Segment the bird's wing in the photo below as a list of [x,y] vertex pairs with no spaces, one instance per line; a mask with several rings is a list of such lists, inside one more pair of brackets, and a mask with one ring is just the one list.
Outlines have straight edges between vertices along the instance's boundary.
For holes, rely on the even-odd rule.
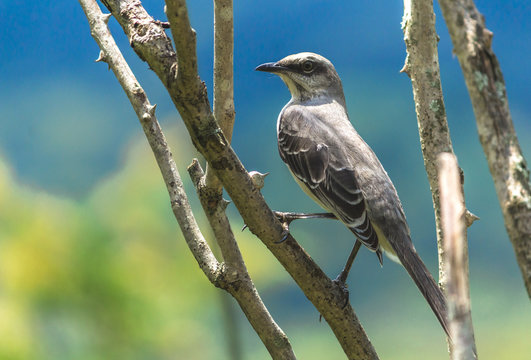
[[278,145],[281,158],[287,164],[291,171],[326,208],[336,214],[340,219],[368,248],[374,251],[379,251],[378,238],[367,213],[365,199],[356,179],[355,172],[343,150],[338,137],[315,115],[301,107],[293,107],[287,109],[282,113],[278,130]]

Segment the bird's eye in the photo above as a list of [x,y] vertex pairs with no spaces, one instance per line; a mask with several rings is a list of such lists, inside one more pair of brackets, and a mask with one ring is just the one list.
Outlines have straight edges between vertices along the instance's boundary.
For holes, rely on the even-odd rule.
[[314,66],[313,62],[308,60],[303,63],[302,66],[303,71],[308,73],[312,71],[314,67]]

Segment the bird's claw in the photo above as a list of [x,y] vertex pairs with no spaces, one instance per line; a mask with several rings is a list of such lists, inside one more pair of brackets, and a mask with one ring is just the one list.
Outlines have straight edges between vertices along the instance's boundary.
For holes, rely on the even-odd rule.
[[341,274],[333,280],[331,281],[336,284],[342,292],[345,299],[342,309],[345,308],[349,301],[349,295],[348,286],[345,282],[341,280]]
[[286,223],[282,223],[283,230],[281,239],[280,240],[275,242],[275,244],[279,244],[285,241],[288,237],[290,233],[289,230],[289,225]]
[[288,218],[284,212],[277,211],[273,211],[274,214],[281,223],[283,230],[281,239],[278,241],[274,243],[279,244],[285,241],[288,237],[290,233],[289,226],[293,219]]
[[282,223],[284,224],[284,223],[288,222],[288,220],[285,212],[275,211],[273,211],[273,213],[278,220]]
[[[347,288],[347,284],[343,281],[342,282],[341,277],[342,273],[335,278],[335,279],[331,281],[336,284],[342,292],[345,299],[344,303],[340,309],[344,309],[347,305],[349,301],[349,292]],[[319,322],[323,321],[322,320],[322,314],[319,314]]]
[[[281,212],[277,211],[273,211],[274,214],[281,223],[283,228],[282,235],[281,239],[274,243],[279,244],[285,241],[288,237],[290,233],[289,228],[290,223],[294,220],[286,216],[286,213]],[[242,231],[243,231],[249,227],[245,223],[241,230]]]

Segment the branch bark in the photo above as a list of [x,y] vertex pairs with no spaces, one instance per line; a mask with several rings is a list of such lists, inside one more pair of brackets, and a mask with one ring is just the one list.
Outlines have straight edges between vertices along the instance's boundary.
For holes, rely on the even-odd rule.
[[483,147],[495,186],[499,202],[503,213],[506,229],[513,246],[529,297],[531,298],[531,189],[529,171],[519,145],[510,114],[505,84],[499,63],[491,48],[492,34],[485,26],[485,21],[472,0],[439,0],[444,17],[466,82],[476,119],[480,141]]
[[432,195],[435,217],[439,264],[439,286],[443,285],[447,282],[444,269],[445,251],[443,244],[443,231],[441,223],[441,216],[439,186],[439,175],[437,167],[437,156],[444,152],[453,154],[453,150],[446,115],[441,83],[437,47],[438,39],[435,29],[435,17],[432,0],[404,0],[404,13],[402,25],[407,54],[404,67],[401,71],[406,73],[411,78],[422,152]]
[[443,153],[438,156],[440,196],[441,200],[441,216],[444,233],[444,244],[446,255],[445,264],[446,282],[445,286],[448,305],[449,329],[452,340],[451,349],[451,360],[470,360],[477,359],[470,305],[468,265],[468,254],[466,240],[466,228],[464,199],[462,193],[458,165],[454,155],[447,153]]
[[[143,129],[157,161],[170,196],[172,209],[179,224],[189,247],[204,273],[213,284],[229,292],[236,299],[252,325],[274,359],[296,359],[288,339],[269,314],[248,274],[223,209],[207,213],[208,217],[227,263],[222,265],[218,263],[199,229],[194,217],[175,163],[155,115],[155,106],[151,105],[146,95],[123,57],[107,27],[107,22],[112,14],[103,14],[94,0],[79,0],[91,26],[91,33],[101,49],[99,60],[107,62],[117,78],[128,97],[142,125]],[[195,161],[196,186],[204,179],[202,172]],[[198,192],[202,192],[199,185]]]
[[308,298],[327,321],[348,357],[352,359],[377,359],[376,353],[350,305],[344,306],[345,298],[342,290],[326,276],[310,257],[291,236],[281,244],[276,243],[284,236],[282,226],[266,203],[258,189],[254,187],[249,175],[232,149],[211,113],[205,86],[198,77],[195,48],[195,33],[190,26],[184,1],[166,1],[168,18],[170,22],[179,60],[179,69],[170,41],[166,36],[162,27],[153,20],[145,11],[138,0],[102,0],[116,18],[126,33],[135,52],[153,69],[167,89],[187,128],[194,144],[207,160],[227,191],[251,231],[258,236],[295,280]]
[[[228,141],[231,142],[235,115],[233,89],[233,6],[232,0],[214,0],[214,57],[213,106],[214,116]],[[211,187],[218,188],[221,193],[221,184],[207,164],[207,174],[206,183]]]
[[160,169],[170,197],[171,205],[174,215],[182,230],[185,240],[199,265],[209,280],[213,283],[217,283],[221,272],[221,268],[201,232],[195,219],[170,149],[163,134],[155,115],[155,105],[151,105],[144,91],[136,79],[116,44],[107,26],[111,14],[103,14],[95,0],[79,0],[89,22],[91,33],[101,50],[97,61],[103,61],[107,63],[122,87],[139,119],[147,139]]
[[230,224],[225,212],[227,202],[221,198],[214,210],[209,203],[213,189],[206,184],[206,176],[195,158],[188,170],[197,192],[203,208],[219,245],[226,263],[225,274],[229,286],[225,288],[238,302],[242,310],[268,350],[273,359],[296,359],[287,337],[271,316],[258,293],[249,275],[233,234]]

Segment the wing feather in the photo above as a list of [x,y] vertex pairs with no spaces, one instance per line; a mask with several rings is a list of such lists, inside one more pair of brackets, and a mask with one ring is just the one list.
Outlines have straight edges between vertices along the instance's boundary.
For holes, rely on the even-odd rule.
[[344,153],[337,137],[314,115],[299,107],[294,109],[287,109],[281,114],[278,130],[278,146],[280,155],[291,171],[327,209],[337,215],[344,224],[368,247],[375,252],[379,249],[378,239],[367,213],[365,199],[357,181],[355,172],[347,157]]

